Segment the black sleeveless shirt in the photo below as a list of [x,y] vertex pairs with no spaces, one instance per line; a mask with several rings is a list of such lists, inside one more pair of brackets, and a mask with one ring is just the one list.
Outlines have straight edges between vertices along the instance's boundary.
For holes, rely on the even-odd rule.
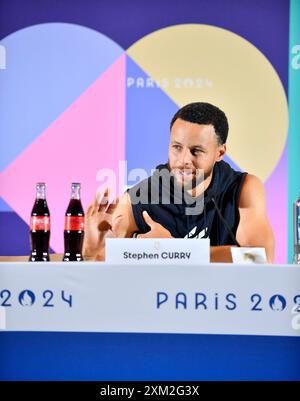
[[[192,197],[193,202],[183,197],[183,202],[178,203],[174,194],[174,180],[169,189],[166,190],[158,174],[164,169],[169,169],[167,164],[157,166],[152,176],[140,182],[128,190],[129,195],[131,199],[133,215],[140,233],[145,233],[149,231],[149,227],[145,222],[142,216],[142,211],[147,211],[151,218],[167,229],[174,238],[210,238],[210,242],[212,246],[221,245],[233,245],[234,243],[227,228],[218,215],[214,202],[217,204],[223,217],[228,224],[235,237],[239,221],[239,200],[242,187],[245,177],[247,173],[238,172],[232,169],[228,163],[221,161],[216,163],[214,167],[212,181],[202,197],[202,209],[197,209],[197,213],[187,213],[196,203]],[[159,191],[153,204],[153,193],[154,183]],[[165,204],[165,196],[168,191],[170,201]]]

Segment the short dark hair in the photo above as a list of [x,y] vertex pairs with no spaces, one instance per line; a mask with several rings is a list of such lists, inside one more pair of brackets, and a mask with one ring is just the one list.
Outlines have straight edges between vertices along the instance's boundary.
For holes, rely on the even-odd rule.
[[178,118],[188,122],[206,125],[213,125],[220,145],[226,143],[229,127],[227,118],[224,112],[217,107],[211,104],[202,102],[194,102],[186,105],[177,111],[173,117],[170,124],[170,130],[174,123]]

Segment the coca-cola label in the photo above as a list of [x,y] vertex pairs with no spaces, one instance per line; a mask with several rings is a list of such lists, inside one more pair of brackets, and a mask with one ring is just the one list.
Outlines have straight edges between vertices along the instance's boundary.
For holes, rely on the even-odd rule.
[[65,230],[70,231],[84,231],[84,216],[65,216]]
[[50,217],[48,216],[31,216],[30,225],[30,230],[32,231],[36,231],[40,230],[45,231],[49,231],[50,229]]

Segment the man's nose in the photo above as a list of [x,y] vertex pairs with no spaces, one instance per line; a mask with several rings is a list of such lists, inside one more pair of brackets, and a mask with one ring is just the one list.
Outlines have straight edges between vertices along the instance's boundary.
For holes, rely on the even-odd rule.
[[192,155],[189,149],[184,149],[182,152],[181,157],[181,161],[184,166],[191,166],[192,164]]

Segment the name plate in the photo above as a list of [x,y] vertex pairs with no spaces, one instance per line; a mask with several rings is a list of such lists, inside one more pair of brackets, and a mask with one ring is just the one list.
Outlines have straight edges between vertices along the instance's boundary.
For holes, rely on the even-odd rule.
[[114,238],[108,238],[106,241],[106,262],[110,263],[133,264],[170,264],[178,265],[185,264],[205,264],[209,263],[210,255],[210,239],[178,239],[166,238],[162,239],[146,238],[141,239],[135,238],[122,239]]

